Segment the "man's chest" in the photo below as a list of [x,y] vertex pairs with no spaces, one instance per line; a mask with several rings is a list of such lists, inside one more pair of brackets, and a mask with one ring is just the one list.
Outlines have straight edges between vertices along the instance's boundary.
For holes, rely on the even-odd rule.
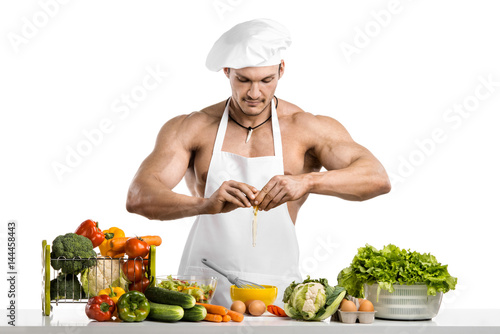
[[[245,141],[248,133],[245,129],[236,129],[228,127],[222,147],[222,151],[232,153],[241,157],[251,159],[256,157],[269,156],[275,155],[275,150],[272,131],[254,132],[248,142]],[[283,158],[283,167],[285,175],[295,175],[319,170],[317,160],[312,157],[310,153],[310,147],[298,136],[281,132],[281,147]],[[201,196],[204,192],[211,160],[213,155],[215,138],[208,138],[208,136],[193,154],[189,170],[186,176],[186,180],[191,189],[195,189],[197,195]]]

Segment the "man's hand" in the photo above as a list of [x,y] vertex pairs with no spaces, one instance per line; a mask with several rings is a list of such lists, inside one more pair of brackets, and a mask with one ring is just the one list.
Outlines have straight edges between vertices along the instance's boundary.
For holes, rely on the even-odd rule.
[[267,183],[257,195],[253,204],[259,206],[259,210],[267,211],[289,201],[297,200],[307,194],[309,185],[309,179],[306,173],[303,175],[276,175]]
[[244,183],[231,180],[222,183],[218,190],[214,192],[210,198],[205,202],[203,211],[209,214],[226,213],[232,211],[240,207],[252,207],[251,201],[255,199],[259,189]]

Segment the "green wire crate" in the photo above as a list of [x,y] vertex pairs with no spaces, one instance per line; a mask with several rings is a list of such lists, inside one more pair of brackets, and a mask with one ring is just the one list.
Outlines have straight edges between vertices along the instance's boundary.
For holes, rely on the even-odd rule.
[[[80,293],[79,298],[71,299],[61,299],[51,300],[50,293],[50,284],[51,280],[57,278],[59,274],[61,274],[60,270],[54,270],[51,266],[51,260],[50,255],[51,251],[51,247],[46,240],[42,240],[42,290],[41,288],[42,311],[44,315],[49,316],[52,308],[52,304],[58,305],[60,303],[88,303],[88,298]],[[147,261],[145,268],[146,275],[151,282],[153,282],[156,275],[156,246],[151,245],[149,255],[149,259],[134,259],[134,261]],[[97,271],[97,267],[102,264],[104,270],[107,269],[105,261],[111,261],[111,270],[113,265],[113,261],[118,261],[117,265],[121,265],[122,261],[127,260],[127,257],[120,258],[102,257],[80,259],[80,258],[69,259],[59,258],[58,261],[81,261],[96,260],[96,266],[89,268]],[[80,283],[82,275],[78,274]],[[96,281],[96,289],[98,284]]]

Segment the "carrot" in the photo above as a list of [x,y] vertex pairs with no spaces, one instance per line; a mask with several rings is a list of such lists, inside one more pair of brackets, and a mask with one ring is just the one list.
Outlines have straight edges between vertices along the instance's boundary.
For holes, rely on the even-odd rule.
[[106,254],[106,256],[108,256],[114,258],[119,258],[124,256],[126,254],[122,252],[117,252],[112,250],[108,250]]
[[287,316],[284,310],[279,307],[280,306],[272,305],[268,305],[266,310],[274,315],[282,317],[286,317]]
[[223,315],[222,318],[222,322],[228,322],[232,319],[231,318],[230,316],[226,314],[227,315]]
[[225,315],[228,313],[228,309],[222,306],[209,304],[197,303],[196,304],[203,306],[207,309],[207,313],[215,314],[220,315]]
[[[114,238],[109,241],[110,249],[116,252],[120,252],[120,253],[125,251],[125,247],[126,241],[131,237],[116,237],[118,238]],[[162,240],[160,236],[141,236],[143,237],[139,237],[149,245],[161,246]]]
[[111,250],[117,252],[117,253],[121,252],[125,252],[125,247],[126,241],[131,237],[117,237],[119,238],[114,238],[110,239],[109,243],[110,247]]
[[148,245],[152,245],[159,246],[162,244],[162,238],[159,236],[143,236],[139,238],[142,238]]
[[227,316],[228,315],[230,316],[232,321],[239,322],[243,321],[244,317],[244,315],[238,312],[232,311],[233,310],[228,310]]
[[213,314],[207,313],[206,317],[203,319],[206,321],[217,322],[221,322],[222,320],[222,316],[217,314]]

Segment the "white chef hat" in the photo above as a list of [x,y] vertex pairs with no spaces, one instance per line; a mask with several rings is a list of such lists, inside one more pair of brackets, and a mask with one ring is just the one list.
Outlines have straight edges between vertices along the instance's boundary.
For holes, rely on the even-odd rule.
[[268,19],[256,19],[238,24],[223,34],[214,44],[206,59],[206,65],[209,70],[216,71],[226,67],[237,69],[247,67],[255,67],[275,65],[281,63],[281,51],[286,49],[291,43],[290,33],[284,26],[275,21]]

